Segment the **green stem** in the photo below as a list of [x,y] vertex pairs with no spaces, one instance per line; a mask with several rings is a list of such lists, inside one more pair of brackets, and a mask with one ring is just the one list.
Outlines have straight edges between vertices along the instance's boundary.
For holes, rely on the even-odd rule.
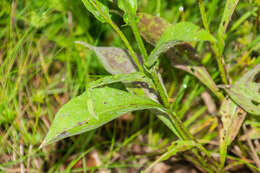
[[131,23],[131,27],[135,36],[138,46],[145,61],[146,59],[147,61],[148,55],[144,45],[143,41],[138,30],[136,21],[135,20],[134,18]]
[[136,14],[131,11],[131,8],[129,2],[125,1],[123,1],[125,6],[128,9],[126,10],[130,19],[130,25],[134,34],[136,40],[139,48],[144,59],[145,60],[147,59],[148,55],[146,50],[142,39],[138,30],[136,19]]
[[[222,81],[225,83],[223,84],[228,84],[227,76],[224,64],[224,60],[222,56],[221,56],[222,54],[222,52],[220,48],[221,47],[223,46],[219,45],[219,46],[215,43],[213,43],[213,50],[216,56],[216,59],[220,73]],[[199,0],[199,6],[202,19],[203,24],[206,30],[210,33],[208,19],[207,21],[207,17],[204,4],[203,5],[203,0]],[[219,42],[223,42],[222,40],[219,40]],[[221,43],[223,44],[225,43]]]
[[221,56],[222,53],[221,52],[217,45],[214,42],[213,46],[213,50],[215,54],[216,58],[216,59],[220,73],[222,81],[225,83],[223,84],[227,84],[229,83],[227,77],[226,71],[225,69],[224,60],[223,56]]
[[111,26],[119,35],[122,40],[129,51],[129,52],[133,59],[139,70],[139,71],[143,72],[143,68],[138,59],[138,58],[129,42],[123,33],[117,25],[112,21],[110,17],[105,14],[96,4],[94,1],[95,0],[90,0],[91,4],[95,7],[106,21],[107,23],[111,25]]
[[169,104],[167,93],[166,93],[161,80],[158,73],[157,73],[155,69],[152,69],[151,76],[152,74],[152,78],[156,87],[157,87],[157,90],[160,96],[161,100],[163,104],[166,108],[170,108],[170,102]]
[[[212,158],[210,154],[196,139],[183,125],[183,123],[178,118],[175,114],[170,111],[166,110],[169,117],[174,126],[176,127],[179,132],[183,137],[182,141],[183,140],[189,140],[193,141],[199,145],[197,146],[201,146],[197,149],[193,149],[192,151],[195,156],[196,156],[199,161],[207,171],[212,172],[218,172],[218,163]],[[202,155],[201,157],[200,151],[206,154],[207,159],[213,163],[211,164],[207,164],[204,159]],[[215,165],[212,165],[213,164]]]

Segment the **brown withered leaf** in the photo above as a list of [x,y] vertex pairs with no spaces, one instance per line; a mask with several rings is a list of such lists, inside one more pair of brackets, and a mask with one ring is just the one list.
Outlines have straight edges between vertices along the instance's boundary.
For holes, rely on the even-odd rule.
[[220,110],[221,119],[223,127],[221,128],[220,133],[220,156],[221,162],[224,166],[225,158],[226,160],[227,147],[230,145],[237,135],[245,118],[247,113],[241,108],[237,105],[230,99],[226,97],[222,104]]

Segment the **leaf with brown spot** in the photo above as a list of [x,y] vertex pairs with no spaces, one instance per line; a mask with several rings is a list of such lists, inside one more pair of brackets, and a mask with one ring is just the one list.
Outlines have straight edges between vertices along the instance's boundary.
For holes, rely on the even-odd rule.
[[153,45],[157,45],[156,44],[159,40],[161,36],[171,25],[169,22],[164,19],[160,17],[144,13],[138,13],[137,15],[139,19],[138,26],[139,31],[142,37],[149,43]]
[[230,87],[224,87],[225,90],[234,101],[235,102],[243,108],[243,109],[249,113],[256,115],[260,115],[260,83],[257,83],[258,74],[260,74],[260,64],[256,66],[251,70],[246,73],[234,84]]
[[120,48],[114,47],[96,47],[84,42],[80,41],[78,41],[74,42],[82,45],[94,51],[97,55],[97,56],[102,63],[104,67],[109,73],[114,74],[125,74],[129,73],[136,72],[136,67],[132,61],[131,57],[126,50]]
[[[138,13],[137,15],[139,19],[138,26],[139,31],[142,37],[149,43],[155,46],[160,39],[160,38],[165,31],[173,25],[163,18],[144,13]],[[187,61],[194,60],[194,61],[198,61],[199,60],[195,50],[191,44],[187,43],[179,43],[181,44],[175,46],[176,50],[172,48],[166,52],[166,57],[170,59],[173,65],[174,64],[187,64]],[[187,60],[180,58],[176,58],[176,51],[177,49],[180,54],[183,54],[183,52],[186,52],[189,57]]]
[[216,40],[212,35],[205,30],[190,22],[181,22],[169,27],[162,35],[151,53],[148,58],[148,61],[145,63],[147,67],[151,68],[153,66],[160,55],[176,45],[181,44],[188,42],[192,42],[205,41],[215,42]]
[[230,145],[237,135],[244,120],[246,115],[246,112],[241,108],[234,103],[231,99],[227,98],[223,101],[223,102],[220,109],[220,112],[222,124],[223,126],[220,131],[220,158],[222,166],[224,166],[225,161],[227,153],[227,147]]
[[224,96],[220,92],[218,88],[213,80],[209,74],[205,67],[199,66],[192,66],[178,65],[173,66],[179,69],[183,70],[193,75],[197,78],[205,85],[221,100],[225,99],[224,98]]
[[[72,99],[61,108],[55,116],[55,118],[43,143],[42,146],[55,142],[67,137],[76,135],[88,131],[95,129],[129,112],[134,111],[148,109],[155,109],[159,111],[164,111],[164,108],[159,104],[155,102],[148,98],[143,97],[134,95],[128,92],[117,89],[106,87],[102,88],[95,88],[86,92],[79,96]],[[89,99],[88,95],[91,94],[92,98],[92,105],[95,110],[96,117],[99,118],[94,118],[91,111],[88,105]],[[106,102],[106,104],[103,103]]]

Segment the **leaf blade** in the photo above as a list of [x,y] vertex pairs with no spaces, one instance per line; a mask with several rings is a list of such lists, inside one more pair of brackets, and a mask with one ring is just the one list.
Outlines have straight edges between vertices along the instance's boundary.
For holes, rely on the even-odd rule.
[[195,25],[195,24],[188,22],[181,22],[177,24],[170,27],[164,32],[153,51],[151,53],[146,64],[150,68],[155,62],[161,53],[165,52],[166,51],[172,47],[178,44],[181,44],[186,42],[199,41],[209,41],[214,42],[216,41],[214,37],[211,34]]
[[260,84],[254,81],[255,77],[256,78],[260,71],[260,64],[258,64],[251,70],[250,70],[243,75],[237,82],[230,87],[224,87],[225,90],[232,99],[233,100],[246,111],[249,113],[256,115],[260,115]]
[[142,97],[131,94],[121,90],[106,87],[104,88],[96,88],[91,91],[92,99],[96,114],[99,118],[94,118],[91,113],[88,109],[88,93],[85,93],[71,100],[60,109],[56,115],[54,120],[44,141],[43,145],[46,145],[55,142],[64,138],[78,134],[95,129],[127,112],[146,109],[161,109],[162,107],[157,103],[147,98]]
[[96,0],[95,1],[89,0],[82,0],[82,1],[84,5],[87,9],[87,10],[93,14],[96,18],[97,19],[101,22],[104,23],[106,23],[106,20],[102,14],[94,7],[92,3],[94,3],[102,12],[103,13],[108,17],[109,17],[109,11],[108,7],[101,3],[100,1]]

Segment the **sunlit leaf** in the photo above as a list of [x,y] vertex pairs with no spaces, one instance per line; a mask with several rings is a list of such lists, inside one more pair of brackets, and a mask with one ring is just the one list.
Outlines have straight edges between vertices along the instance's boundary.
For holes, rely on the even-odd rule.
[[212,78],[209,74],[205,67],[199,66],[191,66],[179,65],[175,65],[176,68],[181,69],[193,75],[197,78],[206,86],[219,98],[220,98],[221,100],[225,98],[223,96],[220,92],[219,89],[216,85]]
[[155,48],[151,53],[146,64],[150,68],[155,62],[161,53],[165,52],[166,51],[172,47],[178,44],[181,44],[185,42],[200,41],[210,41],[214,42],[216,40],[215,39],[211,34],[195,25],[195,24],[188,22],[181,22],[168,28],[163,34],[157,44]]
[[246,111],[249,113],[256,115],[260,115],[260,83],[257,83],[257,79],[260,72],[260,64],[256,66],[251,70],[246,73],[237,81],[230,87],[224,87],[224,88],[232,99]]
[[226,98],[223,102],[220,109],[220,112],[222,124],[223,126],[220,131],[220,159],[223,167],[224,166],[225,161],[227,153],[227,148],[235,138],[236,137],[245,118],[246,114],[246,112],[238,106],[231,100],[228,98]]
[[[104,17],[105,14],[107,17],[110,17],[109,12],[109,8],[97,0],[82,0],[82,1],[87,9],[88,9],[88,11],[92,13],[100,22],[105,23],[106,23],[106,21]],[[97,9],[98,7],[100,10],[100,11]],[[102,15],[102,13],[104,14]]]
[[71,136],[95,129],[124,114],[128,112],[133,111],[147,109],[155,109],[162,110],[161,105],[147,98],[134,95],[124,91],[107,87],[102,88],[95,88],[90,90],[92,99],[92,109],[94,109],[97,117],[99,118],[94,118],[89,110],[88,97],[89,93],[87,92],[71,100],[67,103],[58,111],[46,137],[42,145],[46,145],[70,136]]

